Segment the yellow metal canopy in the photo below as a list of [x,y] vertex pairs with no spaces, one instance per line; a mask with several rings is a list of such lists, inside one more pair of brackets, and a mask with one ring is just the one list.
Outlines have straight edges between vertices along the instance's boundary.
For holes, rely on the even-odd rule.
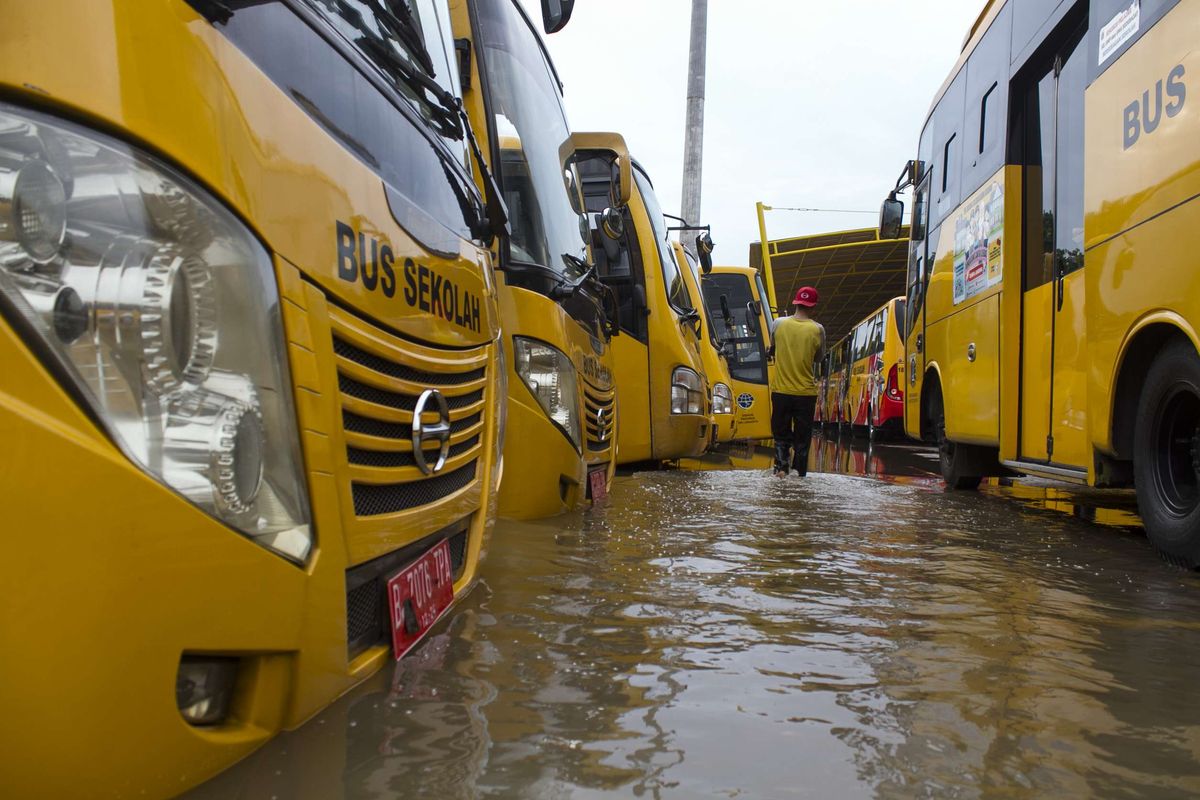
[[[909,242],[907,227],[902,230],[902,238],[894,240],[879,240],[877,228],[860,229],[769,241],[771,270],[780,313],[791,314],[791,301],[799,287],[813,285],[820,293],[820,304],[813,316],[825,326],[829,343],[834,343],[851,330],[853,326],[894,297],[903,295]],[[761,242],[750,244],[750,265],[762,271]]]

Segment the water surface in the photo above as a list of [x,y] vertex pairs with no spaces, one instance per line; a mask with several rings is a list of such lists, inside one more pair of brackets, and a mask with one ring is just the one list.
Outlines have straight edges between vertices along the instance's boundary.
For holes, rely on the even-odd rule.
[[1066,502],[1033,485],[948,495],[928,471],[886,480],[842,475],[776,480],[763,471],[674,471],[620,478],[607,506],[539,523],[499,523],[481,582],[413,656],[377,676],[313,720],[195,793],[195,797],[353,799],[407,797],[737,797],[1186,797],[1200,793],[1200,718],[1195,664],[1200,663],[1200,582],[1158,560],[1136,528],[1105,526],[1049,509]]

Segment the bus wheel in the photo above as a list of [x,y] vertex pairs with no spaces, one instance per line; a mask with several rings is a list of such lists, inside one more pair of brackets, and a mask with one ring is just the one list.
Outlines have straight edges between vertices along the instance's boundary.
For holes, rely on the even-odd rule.
[[1200,565],[1200,358],[1189,343],[1179,342],[1168,346],[1152,364],[1140,398],[1134,440],[1134,477],[1139,509],[1149,539],[1166,559],[1182,566],[1193,567]]
[[941,474],[948,488],[954,490],[974,490],[981,484],[982,476],[978,467],[978,458],[973,447],[954,443],[946,438],[944,405],[939,392],[932,397],[931,408],[938,450]]

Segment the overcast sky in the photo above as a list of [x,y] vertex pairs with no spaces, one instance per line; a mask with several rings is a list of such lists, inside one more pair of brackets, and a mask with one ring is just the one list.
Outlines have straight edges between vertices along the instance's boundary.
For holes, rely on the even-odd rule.
[[[746,264],[749,241],[758,239],[755,201],[781,206],[868,210],[871,214],[822,214],[776,211],[766,214],[771,239],[804,233],[875,226],[878,207],[908,159],[914,157],[920,129],[934,95],[956,61],[965,35],[983,4],[981,0],[710,0],[702,208],[705,222],[713,225],[717,263]],[[649,171],[665,211],[679,213],[691,0],[578,0],[570,26],[546,40],[564,85],[569,122],[574,130],[614,130],[624,135],[635,158]],[[540,0],[521,0],[539,23]]]

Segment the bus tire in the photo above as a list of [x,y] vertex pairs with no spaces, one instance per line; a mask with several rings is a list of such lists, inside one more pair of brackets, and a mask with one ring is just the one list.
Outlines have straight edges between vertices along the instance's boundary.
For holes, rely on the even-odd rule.
[[1200,357],[1189,342],[1177,341],[1168,345],[1153,362],[1140,396],[1134,434],[1134,480],[1139,509],[1148,538],[1167,561],[1189,568],[1200,566]]
[[975,447],[953,442],[946,438],[944,405],[939,391],[931,399],[931,414],[939,455],[940,471],[948,489],[955,490],[976,490],[982,481],[983,472],[980,468],[980,455]]

